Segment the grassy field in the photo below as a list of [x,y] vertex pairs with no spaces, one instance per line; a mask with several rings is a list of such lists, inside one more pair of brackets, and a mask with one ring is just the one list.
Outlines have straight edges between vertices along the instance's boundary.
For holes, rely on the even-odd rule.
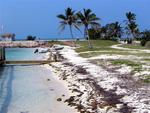
[[124,44],[126,45],[122,45],[121,47],[133,49],[150,49],[150,48],[147,48],[140,45],[141,44],[136,45],[132,44],[133,45],[129,44]]
[[[131,51],[123,51],[119,50],[121,51],[115,50],[111,50],[111,49],[108,51],[103,51],[103,50],[98,52],[90,51],[92,52],[84,53],[83,53],[78,54],[82,57],[87,58],[94,57],[100,55],[105,55],[103,54],[110,55],[131,55],[141,57],[149,57],[150,55],[150,53],[138,52],[140,53],[135,53]],[[145,58],[146,61],[150,61],[150,59],[149,58]]]
[[79,41],[78,40],[77,45],[80,47],[76,49],[76,52],[80,52],[91,51],[106,50],[116,50],[109,47],[112,45],[118,44],[119,43],[115,41],[105,40],[92,40],[91,42],[93,46],[93,47],[91,50],[88,46],[88,42],[86,41]]
[[[76,49],[76,53],[77,51],[81,57],[88,58],[96,56],[105,54],[110,55],[134,55],[140,57],[146,57],[150,56],[150,54],[148,53],[133,51],[133,52],[128,50],[124,50],[114,49],[109,46],[115,45],[120,43],[117,42],[108,40],[92,40],[92,43],[93,47],[91,50],[88,46],[88,45],[87,41],[79,41],[77,42],[77,46],[80,46]],[[135,49],[139,49],[140,50],[146,48],[139,45],[123,45],[122,47]]]
[[[137,49],[135,50],[126,50],[114,49],[109,46],[115,45],[120,43],[118,43],[118,42],[106,40],[94,40],[93,42],[92,40],[93,48],[93,49],[88,48],[88,44],[87,41],[80,41],[77,43],[78,47],[76,50],[76,52],[78,52],[80,56],[85,58],[89,58],[102,55],[110,56],[122,55],[122,57],[117,59],[106,58],[105,60],[101,59],[91,59],[93,60],[88,59],[93,63],[97,65],[100,63],[100,66],[110,69],[108,68],[110,67],[105,64],[110,64],[114,66],[120,66],[124,65],[128,66],[132,68],[132,72],[135,73],[140,73],[144,71],[150,71],[150,67],[149,69],[150,63],[150,53],[147,53],[139,50],[144,49],[142,50],[146,49],[146,48],[139,45],[131,45],[125,44],[127,45],[122,45],[121,47],[132,49]],[[150,76],[149,74],[147,75],[141,75],[145,78],[143,78],[144,83],[150,83]],[[147,68],[143,68],[143,64],[144,66],[148,66]]]
[[116,65],[121,65],[125,64],[125,65],[130,66],[134,69],[132,70],[135,71],[140,72],[142,69],[142,64],[141,63],[137,63],[133,61],[127,60],[113,60],[112,59],[111,64]]

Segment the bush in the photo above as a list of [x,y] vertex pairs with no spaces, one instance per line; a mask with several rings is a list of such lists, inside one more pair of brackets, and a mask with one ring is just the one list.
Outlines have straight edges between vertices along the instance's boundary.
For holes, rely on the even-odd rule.
[[141,46],[145,46],[145,45],[147,41],[148,40],[141,40],[140,44],[141,42]]
[[130,39],[127,39],[127,44],[132,44],[132,41],[134,40]]
[[146,31],[142,32],[141,43],[142,46],[145,46],[148,41],[150,41],[150,30],[144,30]]
[[32,36],[31,35],[27,36],[27,39],[25,40],[35,40],[36,38],[36,36]]
[[100,32],[96,31],[96,30],[91,28],[91,29],[88,30],[89,35],[90,39],[96,39],[100,38]]
[[147,41],[145,45],[147,48],[150,48],[150,41]]

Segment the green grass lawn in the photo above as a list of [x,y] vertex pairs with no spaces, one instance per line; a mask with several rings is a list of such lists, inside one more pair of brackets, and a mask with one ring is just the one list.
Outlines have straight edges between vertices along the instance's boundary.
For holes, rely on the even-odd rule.
[[145,47],[144,47],[139,44],[140,45],[129,44],[125,44],[121,46],[121,47],[133,49],[150,49]]
[[145,59],[143,60],[148,61],[150,61],[150,59],[149,58],[145,58],[145,57],[149,57],[150,55],[150,53],[143,53],[145,52],[141,53],[143,52],[136,53],[132,52],[134,53],[127,51],[119,51],[115,50],[114,52],[114,50],[110,51],[112,50],[108,51],[102,51],[104,50],[97,52],[92,51],[94,52],[84,53],[83,53],[78,54],[82,57],[87,58],[94,57],[100,55],[105,55],[103,54],[110,55],[133,55],[139,57],[144,57]]
[[128,60],[113,60],[110,62],[114,65],[120,65],[124,64],[128,66],[131,66],[133,69],[133,71],[137,71],[138,72],[142,70],[142,64],[140,63],[135,62]]
[[88,46],[88,42],[86,41],[79,41],[78,40],[77,45],[80,47],[76,49],[76,52],[80,52],[91,51],[106,50],[115,50],[109,47],[112,45],[118,44],[119,43],[115,41],[105,40],[92,40],[91,42],[93,46],[93,47],[91,50]]
[[47,42],[51,45],[56,44],[63,45],[65,44],[61,41],[55,41],[51,40],[53,41],[49,41]]

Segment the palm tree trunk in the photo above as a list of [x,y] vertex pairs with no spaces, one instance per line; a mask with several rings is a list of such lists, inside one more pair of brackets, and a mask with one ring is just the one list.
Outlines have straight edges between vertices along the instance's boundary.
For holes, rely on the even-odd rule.
[[72,26],[71,25],[69,26],[71,35],[72,41],[73,48],[74,47],[76,47],[76,45],[74,41],[74,38],[72,30]]
[[87,41],[88,39],[87,38],[87,34],[86,27],[84,29],[84,37]]
[[85,27],[86,34],[88,42],[88,44],[89,48],[93,48],[93,47],[90,40],[89,34],[88,27]]

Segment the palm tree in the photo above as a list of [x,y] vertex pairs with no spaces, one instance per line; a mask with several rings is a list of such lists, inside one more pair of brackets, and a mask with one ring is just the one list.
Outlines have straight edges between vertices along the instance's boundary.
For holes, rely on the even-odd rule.
[[122,34],[122,29],[121,24],[118,23],[120,22],[116,22],[112,24],[113,30],[113,36],[115,37],[119,37],[120,38]]
[[126,21],[127,26],[126,29],[128,33],[128,34],[132,34],[133,38],[137,37],[136,36],[137,31],[138,33],[138,26],[135,21],[136,21],[136,15],[134,13],[130,12],[126,13],[127,20]]
[[136,19],[136,15],[135,14],[131,12],[127,12],[126,15],[127,18],[129,22],[130,23],[134,22]]
[[101,19],[97,18],[95,14],[93,13],[92,12],[90,9],[83,9],[83,14],[82,12],[78,12],[77,15],[79,19],[78,23],[82,25],[84,25],[85,29],[84,27],[84,38],[87,38],[88,40],[89,48],[92,48],[92,45],[90,41],[89,32],[88,33],[89,26],[96,27],[94,26],[99,26],[100,24],[96,22]]
[[74,27],[79,30],[77,22],[77,17],[75,13],[75,11],[68,7],[65,11],[65,14],[60,14],[56,16],[60,19],[61,19],[60,24],[60,28],[62,32],[64,30],[66,25],[69,25],[69,27],[72,39],[73,46],[75,46],[75,42],[73,40],[74,38],[72,28]]

